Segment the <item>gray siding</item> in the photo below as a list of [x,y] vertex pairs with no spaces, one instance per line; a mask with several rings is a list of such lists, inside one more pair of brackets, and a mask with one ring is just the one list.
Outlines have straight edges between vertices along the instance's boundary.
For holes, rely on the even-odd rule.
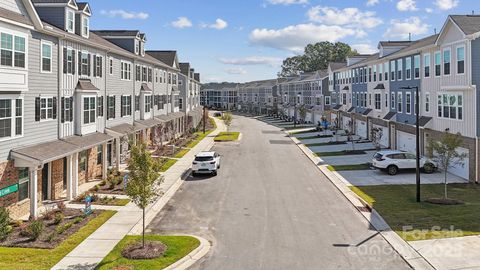
[[2,8],[15,12],[25,15],[27,15],[26,9],[21,1],[22,0],[1,0],[0,3],[0,8]]

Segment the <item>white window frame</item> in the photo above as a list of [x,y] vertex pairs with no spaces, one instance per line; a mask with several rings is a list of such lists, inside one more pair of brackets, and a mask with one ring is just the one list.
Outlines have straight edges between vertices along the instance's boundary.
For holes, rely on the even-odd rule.
[[405,58],[405,80],[411,80],[412,78],[412,56],[411,58],[410,56]]
[[[374,104],[375,102],[374,106],[375,110],[380,111],[381,109],[381,103],[382,105],[381,98],[381,93],[374,93]],[[378,101],[377,99],[378,97]]]
[[405,98],[406,102],[405,111],[406,114],[412,114],[412,108],[411,110],[412,100],[412,93],[410,92],[406,92]]
[[[132,115],[132,96],[130,95],[122,95],[121,98],[121,112],[123,109],[124,113],[123,118],[127,117],[131,117]],[[126,101],[125,105],[124,103],[124,97]],[[130,99],[130,102],[128,102],[128,99]]]
[[403,70],[403,58],[401,58],[396,60],[396,72],[397,72],[396,76],[396,80],[398,81],[402,81],[404,77]]
[[90,30],[89,23],[89,18],[87,16],[83,15],[81,17],[81,35],[86,38],[89,38],[89,28]]
[[[20,70],[24,70],[28,69],[28,38],[24,33],[13,31],[1,31],[4,30],[0,28],[0,37],[3,33],[12,37],[12,45],[11,49],[2,49],[0,44],[0,50],[10,51],[12,55],[12,61],[11,65],[1,65],[0,63],[0,67],[5,68],[10,68]],[[24,55],[24,67],[19,67],[15,66],[15,62],[16,58],[15,54],[18,53],[23,53]],[[22,38],[24,41],[24,50],[22,51],[17,49],[15,43],[15,39],[17,38]]]
[[[146,113],[150,113],[152,109],[151,103],[153,102],[152,99],[152,95],[148,94],[150,95],[144,95],[144,112]],[[149,102],[147,102],[147,97],[149,97]],[[148,107],[147,105],[148,103]]]
[[[95,72],[92,72],[93,75],[94,73],[96,78],[101,78],[100,73],[103,77],[103,73],[104,73],[102,69],[103,65],[103,56],[99,54],[94,54],[93,57],[96,57],[96,60],[93,62],[97,65],[93,65],[93,67],[95,70]],[[97,69],[98,67],[98,71]],[[101,72],[98,72],[99,71]]]
[[[456,57],[456,63],[455,68],[457,76],[458,75],[464,75],[465,73],[466,64],[465,57],[465,47],[464,45],[460,45],[455,48]],[[458,55],[458,51],[459,49],[463,49],[463,72],[461,73],[458,72],[458,61],[459,63]]]
[[[81,76],[88,76],[88,69],[91,61],[90,60],[88,56],[89,56],[89,52],[85,50],[82,50],[81,52],[81,56],[78,60],[80,63],[80,70],[78,70],[78,74]],[[85,64],[86,66],[86,71],[84,74],[83,70],[84,64],[82,60],[84,55],[86,55],[87,63]]]
[[[75,14],[73,10],[67,8],[65,14],[66,17],[65,18],[66,25],[65,30],[70,33],[75,33]],[[69,15],[71,14],[72,16],[72,20],[69,19]],[[72,26],[70,30],[70,21]]]
[[[445,48],[442,50],[441,59],[441,74],[444,76],[450,76],[452,73],[452,56],[451,49],[449,48]],[[447,62],[445,62],[445,53],[448,52],[449,54],[449,63],[448,61],[449,67],[449,73],[447,74],[445,74],[445,64],[447,64]]]
[[[68,75],[73,75],[73,71],[75,63],[74,64],[73,59],[75,54],[75,50],[71,47],[67,47],[67,53],[66,57],[65,55],[67,64],[66,67],[67,68],[66,73]],[[68,58],[69,52],[73,53],[72,54],[72,57],[70,61]],[[71,69],[69,71],[69,65],[71,65]]]
[[[324,104],[327,106],[331,105],[331,97],[329,96],[325,96],[325,99]],[[319,105],[321,104],[316,104]]]
[[[390,63],[390,72],[389,77],[390,75],[390,81],[395,81],[396,75],[396,60],[391,60]],[[392,69],[392,67],[393,68],[393,72]],[[392,66],[393,64],[393,67]]]
[[[43,73],[52,73],[53,67],[53,43],[49,41],[43,40],[42,39],[40,46],[40,72]],[[43,59],[45,58],[50,60],[50,70],[44,70],[43,67]],[[46,45],[50,47],[50,58],[45,57],[44,55],[43,46]]]
[[[433,61],[434,65],[433,64],[434,68],[434,76],[436,77],[440,77],[442,74],[442,55],[441,51],[435,51],[434,53],[434,57]],[[439,62],[440,68],[439,75],[436,74],[436,67],[437,65],[436,61],[437,57],[435,56],[440,55],[440,64]]]
[[114,66],[114,61],[113,57],[109,57],[109,75],[113,75],[113,71],[114,69],[113,64]]
[[[430,78],[432,73],[431,64],[431,54],[429,53],[425,53],[423,56],[423,63],[424,61],[423,69],[422,74],[423,72],[423,78]],[[428,76],[426,76],[425,70],[428,66],[429,72]],[[426,59],[428,56],[428,61],[426,61]]]
[[[43,96],[41,97],[40,98],[40,122],[52,121],[53,120],[53,106],[54,108],[53,101],[53,96]],[[52,102],[52,106],[50,107],[48,106],[48,102],[50,98]],[[51,110],[52,116],[50,119],[48,115],[49,110]],[[42,106],[42,100],[45,100],[45,106],[43,109]],[[45,118],[42,118],[42,111],[45,111]]]
[[427,92],[425,94],[425,107],[424,109],[425,113],[429,113],[430,112],[431,100],[430,94],[431,93]]
[[[86,95],[82,96],[82,121],[82,125],[92,125],[96,124],[97,114],[97,103],[96,96],[94,95]],[[85,107],[85,99],[88,99],[89,109],[88,108],[89,116],[89,121],[87,124],[85,121],[85,113],[86,111],[84,105]],[[90,102],[93,97],[94,103],[94,104],[93,108],[90,108]],[[94,114],[93,121],[91,121],[91,116],[90,114],[93,110]]]
[[[0,142],[5,141],[6,141],[24,137],[25,115],[25,104],[23,95],[0,95],[0,99],[5,100],[10,100],[11,110],[11,115],[12,116],[4,118],[6,119],[10,118],[11,122],[11,135],[6,137],[0,138]],[[20,117],[21,117],[22,121],[22,125],[21,127],[22,131],[20,135],[16,135],[16,120],[19,116],[16,113],[16,101],[17,99],[21,100],[22,104],[22,109]]]
[[[437,100],[440,96],[440,98],[437,102],[437,117],[444,119],[454,120],[458,121],[462,121],[465,119],[464,114],[465,114],[464,105],[463,93],[455,92],[441,92],[443,93],[438,93],[437,98]],[[452,106],[449,104],[450,96],[455,96],[456,98],[456,104]],[[450,107],[454,107],[455,109],[456,117],[451,119],[450,115]],[[448,107],[449,111],[449,116],[445,118],[445,107]],[[462,118],[459,118],[459,108],[461,108],[462,114]],[[459,105],[458,104],[459,97],[461,97],[462,103],[463,104]],[[444,103],[444,96],[448,97],[447,98],[447,104]],[[438,115],[438,112],[441,112],[441,116]]]
[[402,113],[403,111],[403,94],[402,92],[398,92],[397,95],[397,106],[396,104],[397,108],[396,109],[398,113]]
[[[415,55],[413,58],[413,78],[415,79],[419,79],[421,75],[421,60],[420,55]],[[416,65],[418,62],[418,77],[415,71],[416,69]]]

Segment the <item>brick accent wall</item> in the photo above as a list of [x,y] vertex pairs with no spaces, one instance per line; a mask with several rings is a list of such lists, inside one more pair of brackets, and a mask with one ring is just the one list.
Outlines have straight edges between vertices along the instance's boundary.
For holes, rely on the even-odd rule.
[[51,179],[52,183],[51,187],[52,187],[51,193],[52,199],[56,200],[60,198],[62,193],[64,189],[63,183],[64,173],[64,164],[63,159],[59,159],[52,162],[51,163],[52,168],[51,169],[51,174],[52,172]]
[[[15,184],[18,183],[18,172],[17,168],[14,167],[14,162],[12,161],[4,161],[6,162],[0,163],[0,189],[2,189]],[[18,200],[18,195],[17,193],[13,193],[2,197],[0,197],[0,207],[5,207],[13,204],[17,202]]]
[[89,181],[97,178],[101,178],[102,174],[102,164],[97,164],[97,160],[98,152],[97,147],[94,147],[88,150],[88,170],[87,174],[88,178],[87,181]]

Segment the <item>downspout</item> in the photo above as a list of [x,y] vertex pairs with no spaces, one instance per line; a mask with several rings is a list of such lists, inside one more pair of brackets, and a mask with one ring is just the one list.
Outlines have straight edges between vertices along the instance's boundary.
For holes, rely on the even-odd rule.
[[[56,96],[60,97],[57,100],[57,110],[60,108],[61,111],[61,105],[59,106],[58,105],[61,101],[62,93],[63,74],[60,67],[63,69],[63,61],[62,63],[63,50],[60,46],[61,41],[63,41],[65,37],[65,34],[63,37],[59,37],[58,39],[57,54],[57,77],[58,75],[57,85],[58,91],[57,89],[58,95]],[[57,139],[61,139],[61,131],[62,127],[61,118],[61,113],[63,113],[64,112],[60,112],[60,116],[57,111],[57,121],[58,125],[57,130]]]

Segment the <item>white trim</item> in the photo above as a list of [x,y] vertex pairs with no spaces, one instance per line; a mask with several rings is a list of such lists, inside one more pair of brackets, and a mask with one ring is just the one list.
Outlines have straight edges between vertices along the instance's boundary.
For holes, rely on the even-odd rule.
[[[70,33],[75,34],[75,13],[72,9],[66,8],[65,11],[65,31],[69,32]],[[69,20],[68,15],[70,12],[73,16],[73,28],[72,30],[68,29],[69,27]]]
[[[421,63],[423,62],[423,65],[421,77],[424,78],[431,78],[432,76],[432,63],[431,52],[422,54]],[[428,68],[429,66],[429,76],[425,76],[425,70],[426,66],[425,57],[426,56],[428,55],[429,59]]]
[[[0,94],[0,99],[5,100],[11,100],[11,136],[0,138],[0,142],[2,142],[17,139],[24,137],[25,131],[24,126],[25,128],[25,102],[24,95],[22,94]],[[22,102],[22,131],[21,135],[15,135],[16,133],[16,100],[21,98]]]
[[[43,40],[43,38],[40,43],[40,73],[52,73],[53,67],[53,42],[47,40]],[[50,46],[50,71],[44,71],[43,68],[43,45],[45,44]]]
[[[88,39],[89,38],[90,26],[90,19],[89,17],[82,14],[80,17],[80,30],[81,36]],[[87,32],[88,33],[84,34],[84,20],[86,19],[88,23],[87,28]]]
[[[451,48],[449,47],[445,48],[442,48],[441,59],[441,75],[446,76],[450,76],[452,73],[452,55]],[[450,67],[449,74],[445,74],[445,52],[448,51],[449,53],[449,61]]]
[[[412,101],[412,92],[408,91],[405,94],[405,113],[408,114],[413,114],[412,107],[411,109]],[[409,101],[410,105],[407,104],[407,103],[407,97],[409,97],[410,103]]]
[[[458,75],[462,76],[465,75],[466,71],[466,53],[465,44],[463,44],[455,47],[455,74]],[[458,50],[459,48],[463,48],[463,52],[464,72],[462,73],[458,73]]]
[[[440,77],[442,74],[442,69],[443,71],[442,64],[443,66],[442,56],[442,52],[440,50],[436,50],[433,54],[434,55],[433,60],[433,76],[436,78]],[[440,56],[440,73],[438,76],[436,73],[436,58],[437,52]]]

